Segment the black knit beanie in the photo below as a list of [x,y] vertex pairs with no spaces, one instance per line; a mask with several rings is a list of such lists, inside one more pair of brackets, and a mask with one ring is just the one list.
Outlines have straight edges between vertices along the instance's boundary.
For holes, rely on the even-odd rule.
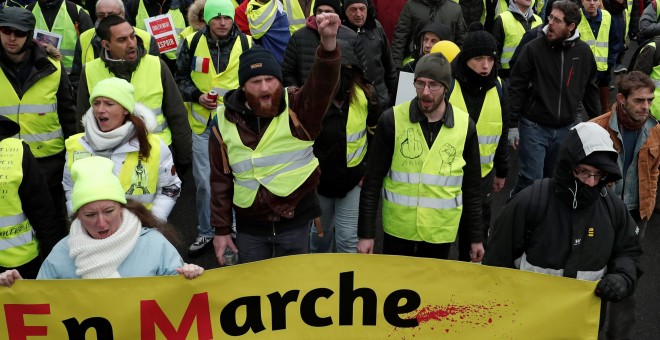
[[368,8],[368,0],[345,0],[343,3],[344,12],[350,5],[357,3],[361,3],[367,6]]
[[315,0],[314,2],[313,13],[315,16],[317,8],[322,5],[326,5],[332,7],[334,10],[336,14],[342,13],[341,12],[341,6],[339,0]]
[[495,58],[497,57],[497,45],[495,40],[491,34],[484,30],[484,26],[480,22],[476,22],[472,24],[471,23],[469,32],[463,43],[461,51],[461,59],[466,62],[472,58],[480,56],[491,56]]
[[282,74],[280,65],[270,50],[265,49],[260,46],[256,45],[241,54],[239,58],[239,71],[238,69],[239,85],[242,87],[250,78],[263,75],[267,75],[275,77],[282,83]]
[[452,73],[450,64],[446,57],[441,53],[431,53],[424,56],[418,61],[415,68],[414,77],[415,80],[420,77],[425,77],[436,81],[444,85],[448,89],[452,79]]

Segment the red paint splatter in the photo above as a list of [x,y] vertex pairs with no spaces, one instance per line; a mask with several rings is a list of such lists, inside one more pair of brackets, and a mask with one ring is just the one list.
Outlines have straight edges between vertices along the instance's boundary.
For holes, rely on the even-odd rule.
[[448,333],[449,333],[449,329],[445,329],[445,332]]
[[493,321],[492,318],[489,318],[488,321],[490,323],[494,322]]

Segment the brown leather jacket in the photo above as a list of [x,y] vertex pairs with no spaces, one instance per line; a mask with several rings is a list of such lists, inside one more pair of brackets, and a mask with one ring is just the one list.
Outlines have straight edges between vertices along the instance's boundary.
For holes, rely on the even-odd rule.
[[[318,184],[320,173],[318,169],[297,189],[288,197],[278,197],[260,185],[253,206],[244,209],[232,205],[233,191],[233,175],[228,171],[226,151],[223,152],[221,144],[214,131],[210,133],[209,144],[211,195],[211,224],[217,235],[226,235],[231,233],[232,217],[232,206],[235,210],[237,222],[241,230],[251,229],[252,232],[274,234],[285,229],[301,226],[321,214],[315,189]],[[327,52],[319,47],[316,53],[316,59],[305,84],[299,88],[291,86],[288,90],[289,108],[293,111],[298,120],[289,119],[292,135],[302,140],[314,140],[320,133],[322,119],[336,93],[339,84],[341,55],[338,47],[334,52]],[[243,144],[253,149],[257,146],[271,119],[256,117],[252,111],[245,106],[245,94],[240,88],[229,92],[225,96],[225,119],[236,124]],[[283,99],[281,111],[285,111]]]
[[[640,217],[644,220],[649,220],[655,208],[658,178],[660,171],[660,123],[650,130],[648,138],[644,143],[641,148],[638,155],[638,174],[639,196],[639,207]],[[615,148],[620,154],[622,151],[622,146],[616,132],[610,128],[610,120],[613,110],[591,120],[599,125],[608,131],[613,142]],[[648,119],[655,119],[651,117]]]

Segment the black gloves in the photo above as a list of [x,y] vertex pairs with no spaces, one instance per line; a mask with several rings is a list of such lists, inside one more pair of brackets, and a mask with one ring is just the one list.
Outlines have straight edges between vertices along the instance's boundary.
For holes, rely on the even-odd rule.
[[604,300],[614,302],[619,302],[633,293],[632,281],[626,275],[619,273],[613,273],[611,274],[607,274],[599,281],[595,290],[595,294]]

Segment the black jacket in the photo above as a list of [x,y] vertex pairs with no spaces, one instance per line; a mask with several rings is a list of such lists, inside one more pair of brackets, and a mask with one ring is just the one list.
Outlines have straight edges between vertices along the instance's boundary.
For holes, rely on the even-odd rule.
[[598,88],[596,82],[596,66],[594,57],[588,45],[580,40],[577,32],[566,41],[549,43],[544,35],[529,42],[522,51],[511,71],[509,85],[509,91],[511,118],[511,127],[517,127],[518,119],[521,115],[534,122],[553,127],[564,127],[576,121],[578,103],[582,102],[589,117],[593,118],[601,114]]
[[381,24],[375,18],[375,10],[369,9],[364,25],[360,28],[353,26],[344,14],[342,21],[345,26],[355,31],[358,35],[365,52],[367,60],[367,79],[372,82],[377,92],[380,105],[383,110],[390,107],[395,94],[398,81],[397,69],[394,65],[388,40]]
[[[574,129],[569,132],[560,152],[555,176],[551,179],[539,180],[516,195],[505,206],[492,227],[484,262],[488,265],[537,271],[560,276],[581,278],[594,281],[609,273],[621,273],[628,277],[633,286],[641,272],[638,260],[642,253],[637,233],[637,227],[623,202],[602,182],[594,188],[595,194],[583,195],[587,189],[572,176],[571,172],[584,157],[593,151],[590,139],[599,138],[603,140],[610,137],[602,128],[602,134],[586,133],[583,140]],[[607,179],[615,181],[620,178],[620,174],[609,173]],[[615,150],[611,162],[618,172]],[[543,191],[543,180],[547,190]]]
[[[376,227],[377,215],[383,182],[391,167],[395,141],[395,125],[393,109],[389,109],[380,117],[375,135],[370,144],[369,158],[360,196],[358,227],[358,238],[373,239],[376,233]],[[470,237],[470,243],[482,242],[484,238],[482,222],[481,175],[477,134],[474,122],[470,118],[463,154],[466,164],[463,168],[464,174],[462,185],[463,208],[459,228],[459,233]],[[430,131],[426,116],[418,110],[417,97],[410,102],[410,118],[412,122],[419,122],[427,143],[430,148],[443,126],[454,127],[454,116],[452,106],[448,102],[444,120],[438,131]]]
[[[310,16],[307,20],[306,26],[296,31],[291,37],[285,52],[282,67],[283,84],[285,87],[294,86],[300,87],[304,84],[315,60],[316,51],[319,45],[320,39],[316,25],[315,16]],[[336,36],[343,52],[348,46],[352,49],[358,60],[362,69],[367,70],[366,54],[358,36],[354,31],[345,26],[341,25]]]
[[[61,239],[60,230],[52,223],[55,219],[55,206],[53,202],[44,176],[41,171],[40,167],[27,144],[23,142],[23,149],[22,172],[23,178],[18,189],[18,195],[20,199],[23,211],[35,232],[35,236],[39,242],[41,259],[45,259],[48,255],[53,247]],[[0,116],[0,141],[17,134],[19,131],[19,125],[5,117]],[[9,195],[14,195],[17,193],[9,193]]]

